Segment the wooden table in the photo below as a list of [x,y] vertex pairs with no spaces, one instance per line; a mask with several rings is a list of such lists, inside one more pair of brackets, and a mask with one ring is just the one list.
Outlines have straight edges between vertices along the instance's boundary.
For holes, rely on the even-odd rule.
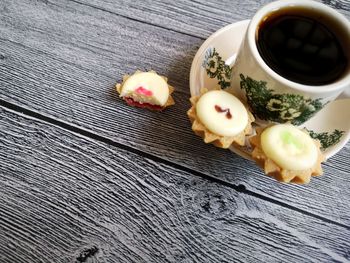
[[[0,204],[0,262],[273,262],[350,262],[350,143],[323,165],[325,175],[304,186],[281,184],[266,176],[252,163],[228,151],[206,145],[191,131],[186,112],[189,108],[189,72],[192,60],[199,47],[210,34],[228,24],[251,17],[266,0],[188,1],[39,0],[2,0],[0,4]],[[161,114],[126,106],[114,91],[114,85],[126,73],[137,71],[152,69],[168,77],[171,85],[175,86],[176,105]],[[348,0],[324,0],[324,2],[350,18],[350,4]]]

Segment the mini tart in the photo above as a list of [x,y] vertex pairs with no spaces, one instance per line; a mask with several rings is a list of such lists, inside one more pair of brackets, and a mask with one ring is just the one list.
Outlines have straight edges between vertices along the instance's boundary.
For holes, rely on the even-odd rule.
[[122,83],[116,83],[116,89],[120,96],[120,97],[124,99],[128,105],[143,108],[145,108],[156,111],[161,111],[170,106],[175,104],[174,100],[171,95],[174,91],[173,87],[167,84],[167,78],[163,76],[158,75],[155,71],[151,71],[147,72],[136,71],[133,75],[124,75]]
[[318,176],[323,173],[321,163],[325,160],[320,150],[320,145],[319,141],[312,139],[306,131],[297,128],[289,124],[278,124],[264,128],[266,129],[257,128],[256,130],[257,134],[250,138],[250,143],[254,149],[252,153],[252,158],[256,161],[259,166],[263,168],[266,174],[281,182],[301,184],[305,184],[310,182],[311,176]]
[[221,90],[213,90],[201,89],[201,95],[192,97],[190,99],[192,106],[188,111],[187,114],[192,124],[192,129],[196,135],[201,136],[204,140],[205,143],[211,143],[220,148],[229,148],[233,143],[241,146],[245,145],[245,137],[252,132],[252,128],[251,124],[254,120],[253,116],[237,98],[228,92]]

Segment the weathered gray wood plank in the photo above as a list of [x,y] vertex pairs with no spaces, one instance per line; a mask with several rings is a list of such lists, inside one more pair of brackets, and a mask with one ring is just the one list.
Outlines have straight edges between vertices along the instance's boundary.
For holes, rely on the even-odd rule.
[[[348,163],[350,152],[349,144],[334,158],[329,161],[325,167],[325,176],[315,179],[307,186],[299,186],[283,185],[263,176],[254,164],[230,153],[204,144],[192,133],[185,113],[189,106],[188,76],[191,60],[201,40],[136,22],[100,10],[69,2],[34,2],[21,1],[15,4],[9,1],[2,1],[0,52],[2,56],[0,63],[0,98],[74,125],[91,131],[117,142],[160,157],[235,184],[243,184],[247,189],[293,206],[347,225],[350,221],[350,212],[348,208],[350,174]],[[170,77],[170,81],[177,89],[175,96],[178,105],[161,114],[126,107],[113,90],[114,82],[127,72],[139,69],[153,68]]]
[[[76,2],[87,5],[93,6],[100,9],[137,20],[166,28],[206,39],[211,34],[220,28],[228,24],[242,20],[250,19],[255,12],[263,5],[273,1],[271,0],[240,0],[232,1],[228,0],[222,1],[216,1],[212,0],[206,1],[199,1],[183,0],[173,1],[169,0],[163,1],[159,0],[153,1],[118,1],[108,0],[104,1],[94,0],[73,0]],[[347,0],[323,0],[319,1],[338,9],[342,14],[349,14],[350,10],[350,2]]]
[[350,259],[349,246],[350,230],[253,197],[238,193],[231,189],[141,156],[68,131],[64,129],[0,107],[0,262],[73,262],[83,251],[99,249],[93,256],[97,262],[281,262],[345,262]]

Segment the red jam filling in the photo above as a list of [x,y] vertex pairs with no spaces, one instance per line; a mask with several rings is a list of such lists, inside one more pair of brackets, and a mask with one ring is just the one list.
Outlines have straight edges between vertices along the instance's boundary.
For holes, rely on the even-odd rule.
[[224,109],[217,105],[215,105],[215,110],[220,113],[226,113],[226,115],[225,115],[227,119],[231,119],[232,117],[232,115],[229,108]]
[[136,101],[132,98],[128,97],[125,97],[124,99],[128,105],[141,108],[147,108],[151,110],[159,111],[163,110],[163,107],[159,105],[155,105],[147,103],[141,103]]
[[147,96],[152,96],[153,94],[153,92],[141,86],[139,87],[135,90],[136,93]]

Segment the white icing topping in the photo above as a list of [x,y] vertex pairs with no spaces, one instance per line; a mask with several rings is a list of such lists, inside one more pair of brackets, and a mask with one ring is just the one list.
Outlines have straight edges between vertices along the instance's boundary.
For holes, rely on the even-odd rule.
[[288,170],[305,170],[314,166],[318,158],[318,149],[314,142],[308,134],[289,124],[281,124],[266,128],[261,135],[261,141],[262,149],[266,155],[281,167]]
[[236,97],[229,93],[221,90],[214,90],[208,92],[201,96],[196,105],[196,109],[197,115],[202,124],[209,130],[214,133],[221,136],[234,136],[238,134],[244,130],[248,123],[248,114],[246,109],[242,103]]
[[139,72],[141,73],[136,73],[128,78],[123,85],[120,96],[123,97],[130,97],[137,101],[141,103],[151,103],[149,104],[164,106],[168,100],[169,94],[169,89],[167,83],[164,78],[153,72]]

